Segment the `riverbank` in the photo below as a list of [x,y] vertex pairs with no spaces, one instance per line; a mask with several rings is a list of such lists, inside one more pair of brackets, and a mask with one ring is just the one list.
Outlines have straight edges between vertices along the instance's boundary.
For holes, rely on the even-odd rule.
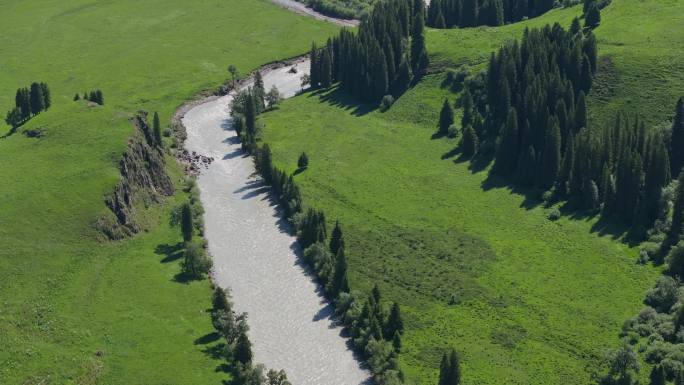
[[[214,280],[219,286],[232,289],[236,311],[249,313],[250,337],[253,343],[255,361],[273,368],[284,368],[292,382],[296,384],[338,385],[361,384],[368,381],[369,373],[362,368],[342,336],[342,328],[336,325],[332,318],[333,308],[323,297],[319,287],[300,258],[300,249],[290,230],[289,225],[281,216],[270,195],[270,190],[255,173],[252,158],[242,151],[240,142],[231,126],[229,112],[229,105],[233,97],[231,93],[221,97],[212,97],[188,110],[181,119],[187,134],[185,149],[217,159],[199,174],[197,179],[205,212],[205,234],[214,263]],[[268,69],[262,73],[266,89],[276,86],[284,97],[291,97],[301,90],[301,76],[309,71],[309,60],[301,60],[288,65]],[[251,81],[246,81],[240,88],[250,87]]]

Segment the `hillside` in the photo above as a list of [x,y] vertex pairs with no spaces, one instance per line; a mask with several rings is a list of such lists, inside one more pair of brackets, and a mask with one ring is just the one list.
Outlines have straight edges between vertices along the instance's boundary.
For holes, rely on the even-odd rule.
[[[261,64],[303,53],[314,39],[324,40],[338,28],[285,11],[264,0],[242,0],[181,2],[175,0],[98,2],[41,0],[3,2],[0,6],[0,111],[5,112],[14,104],[14,90],[38,80],[50,84],[53,107],[28,122],[18,133],[0,139],[0,177],[4,181],[0,194],[0,296],[3,302],[0,312],[0,383],[119,384],[217,383],[227,378],[216,355],[217,339],[205,310],[210,307],[209,281],[182,284],[173,278],[179,273],[178,248],[181,240],[179,228],[169,226],[170,210],[186,198],[182,192],[137,214],[147,230],[132,239],[117,242],[103,241],[93,225],[107,210],[103,199],[119,180],[119,162],[134,127],[127,121],[137,110],[159,111],[164,127],[177,107],[207,88],[212,90],[228,78],[227,65],[234,64],[244,75]],[[99,108],[72,101],[73,95],[100,88],[104,93],[105,105]],[[182,177],[174,160],[168,156],[167,163],[173,181],[179,186]],[[42,138],[27,138],[22,131],[39,128],[45,133]],[[10,129],[0,122],[2,136]]]
[[[263,141],[270,145],[276,165],[294,172],[299,154],[305,151],[311,161],[307,170],[295,176],[308,205],[324,210],[329,221],[340,220],[344,227],[352,288],[368,290],[377,282],[389,299],[402,301],[408,320],[400,364],[410,380],[436,384],[440,357],[450,346],[462,353],[464,383],[584,384],[602,368],[603,353],[619,344],[618,334],[622,323],[640,310],[645,291],[654,284],[660,269],[635,263],[638,249],[620,241],[624,230],[619,224],[571,211],[553,223],[546,218],[550,210],[496,178],[490,178],[486,169],[460,159],[456,140],[432,138],[445,95],[454,100],[458,96],[442,86],[446,70],[468,63],[473,71],[483,69],[489,54],[505,41],[520,37],[525,26],[539,26],[557,21],[567,26],[581,8],[558,9],[535,19],[498,28],[427,30],[427,42],[432,64],[430,74],[398,100],[388,112],[382,113],[367,105],[359,104],[339,90],[311,92],[285,102],[279,110],[263,115]],[[684,87],[681,53],[684,49],[684,29],[673,27],[684,24],[684,4],[677,1],[615,0],[603,13],[602,25],[596,29],[601,60],[596,85],[589,97],[590,124],[606,124],[618,109],[638,110],[653,127],[670,120],[676,98]]]

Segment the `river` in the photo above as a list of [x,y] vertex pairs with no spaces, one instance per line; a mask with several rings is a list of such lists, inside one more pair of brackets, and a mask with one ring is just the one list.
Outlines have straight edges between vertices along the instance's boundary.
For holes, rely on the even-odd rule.
[[[205,210],[205,234],[214,263],[214,280],[222,287],[231,289],[236,312],[248,312],[249,336],[252,341],[255,361],[274,369],[284,369],[293,385],[356,385],[368,382],[369,372],[361,368],[341,334],[343,330],[331,319],[332,307],[320,293],[320,288],[306,270],[300,256],[300,248],[290,231],[289,225],[279,214],[270,194],[270,190],[255,173],[253,162],[241,149],[239,140],[231,126],[228,106],[233,96],[230,94],[198,105],[187,111],[182,120],[187,132],[186,149],[216,159],[207,167],[202,169],[197,181],[201,192],[200,197]],[[274,84],[285,97],[290,97],[300,90],[300,77],[309,70],[309,61],[296,62],[297,74],[289,72],[292,65],[264,71],[263,75],[266,91]]]

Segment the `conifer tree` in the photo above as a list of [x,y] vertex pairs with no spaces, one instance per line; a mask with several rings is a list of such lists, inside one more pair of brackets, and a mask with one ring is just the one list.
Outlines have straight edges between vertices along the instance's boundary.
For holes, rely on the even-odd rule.
[[320,72],[319,74],[320,69],[318,61],[318,50],[316,46],[315,41],[312,45],[309,57],[310,63],[310,81],[311,87],[315,88],[319,86],[320,80]]
[[498,147],[496,162],[494,166],[497,173],[504,175],[510,175],[516,168],[516,163],[518,159],[518,137],[517,112],[514,107],[510,107],[508,114],[507,120],[503,127]]
[[76,93],[73,99],[73,101],[79,101],[81,98],[79,94],[77,93]]
[[473,27],[477,25],[479,5],[477,0],[463,0],[462,3],[460,27]]
[[344,246],[344,242],[342,230],[338,220],[336,221],[335,226],[332,231],[329,246],[330,251],[333,255],[337,255],[340,248]]
[[581,90],[577,99],[577,103],[575,111],[575,130],[578,131],[582,128],[587,128],[587,109],[585,93]]
[[160,148],[162,147],[163,143],[159,116],[157,112],[155,112],[153,118],[153,132],[155,143],[156,146]]
[[673,208],[671,226],[668,236],[670,245],[676,244],[682,234],[682,227],[684,223],[684,173],[679,172],[679,175],[677,188],[676,190]]
[[192,209],[189,203],[184,203],[181,209],[181,228],[184,242],[189,242],[192,240],[194,229],[193,220]]
[[50,90],[48,85],[46,84],[48,83],[40,83],[40,86],[42,91],[43,97],[43,101],[44,109],[47,110],[51,107],[52,103]]
[[34,115],[40,113],[45,108],[44,101],[44,97],[42,92],[42,88],[39,83],[33,82],[30,87],[30,107],[31,111]]
[[677,101],[675,112],[675,115],[671,131],[670,146],[670,159],[673,176],[678,176],[680,171],[684,165],[684,96]]
[[473,124],[474,122],[474,105],[472,96],[468,89],[463,92],[463,96],[461,102],[463,110],[463,113],[461,121],[461,127],[463,128]]
[[585,16],[585,27],[592,29],[598,27],[601,22],[600,10],[595,2],[589,7],[589,8]]
[[547,132],[545,140],[545,146],[543,156],[543,174],[542,187],[546,188],[551,187],[556,180],[560,169],[561,155],[561,143],[559,123],[554,117],[547,127]]
[[330,55],[330,52],[328,48],[322,49],[320,68],[320,83],[323,88],[329,88],[332,84],[332,63]]
[[666,379],[665,372],[663,366],[659,364],[659,365],[654,366],[650,374],[650,385],[666,385]]
[[449,127],[454,124],[454,113],[449,101],[445,98],[442,108],[440,112],[439,129],[439,134],[443,135],[447,135]]
[[415,15],[412,25],[411,40],[411,61],[414,75],[418,76],[423,75],[428,65],[427,51],[425,47],[424,28],[424,18],[423,11]]
[[98,90],[95,91],[96,98],[96,102],[100,105],[104,105],[104,99],[102,91],[98,89]]
[[388,337],[396,334],[394,333],[403,334],[404,330],[404,326],[399,305],[398,303],[394,302],[391,309],[387,322],[385,334]]
[[347,275],[347,263],[343,245],[339,248],[335,259],[336,263],[332,283],[332,291],[335,298],[342,292],[349,292],[349,287]]
[[439,10],[435,18],[434,25],[433,23],[434,28],[441,29],[447,28],[446,27],[446,23],[443,15],[441,11],[442,10]]
[[467,125],[463,131],[462,144],[463,153],[467,158],[471,158],[478,152],[479,148],[479,140],[477,135],[471,125]]
[[253,92],[255,103],[257,110],[257,114],[265,109],[265,95],[266,93],[263,78],[261,74],[260,70],[257,70],[254,75],[254,83]]

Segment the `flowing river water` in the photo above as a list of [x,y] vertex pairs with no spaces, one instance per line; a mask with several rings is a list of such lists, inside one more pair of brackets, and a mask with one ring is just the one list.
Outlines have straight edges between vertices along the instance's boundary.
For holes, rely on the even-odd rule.
[[[356,385],[369,382],[369,372],[361,367],[341,334],[342,330],[331,318],[333,307],[321,296],[320,289],[306,269],[300,256],[300,248],[290,231],[289,224],[279,214],[268,187],[256,176],[252,159],[243,152],[239,140],[231,126],[229,104],[233,98],[232,94],[209,100],[188,110],[182,119],[187,132],[186,150],[214,158],[214,162],[202,169],[197,181],[201,192],[201,200],[205,210],[205,234],[214,263],[214,280],[222,287],[231,289],[236,312],[248,312],[249,336],[252,341],[255,361],[274,369],[284,369],[293,385]],[[262,71],[266,91],[275,85],[285,97],[290,97],[300,90],[300,77],[309,70],[309,61],[303,60],[296,63],[297,73],[289,72],[292,65]]]

